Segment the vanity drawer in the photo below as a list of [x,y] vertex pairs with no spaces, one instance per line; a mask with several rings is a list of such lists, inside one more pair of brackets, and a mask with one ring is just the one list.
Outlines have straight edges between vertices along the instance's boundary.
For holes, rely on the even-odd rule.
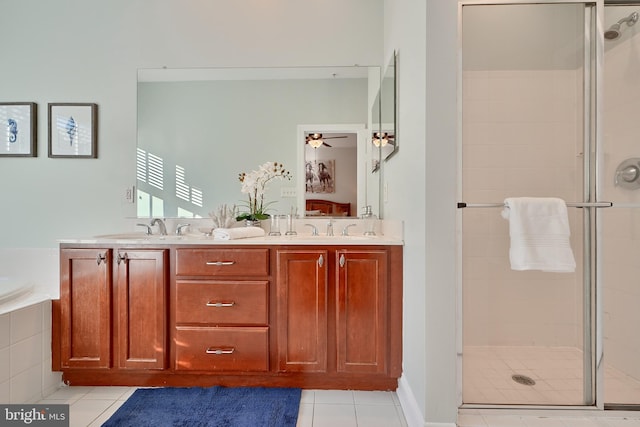
[[269,274],[269,249],[265,248],[261,249],[191,249],[183,248],[176,250],[176,275],[183,276],[264,276]]
[[176,314],[175,319],[176,323],[238,324],[268,325],[268,281],[214,281],[192,280],[176,280]]
[[176,351],[176,370],[181,371],[267,371],[269,366],[268,347],[268,327],[231,327],[211,328],[189,327],[177,327],[175,335]]

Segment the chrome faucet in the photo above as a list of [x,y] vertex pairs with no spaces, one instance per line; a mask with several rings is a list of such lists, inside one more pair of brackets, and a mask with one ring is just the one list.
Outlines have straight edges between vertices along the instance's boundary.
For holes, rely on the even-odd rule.
[[177,236],[183,235],[182,230],[185,228],[189,227],[192,224],[186,223],[184,224],[178,224],[175,232]]
[[166,236],[167,234],[166,226],[163,220],[159,218],[155,218],[150,222],[150,226],[158,225],[159,230],[160,234]]
[[312,228],[312,236],[319,236],[318,231],[316,226],[312,224],[305,224],[305,226],[308,226]]
[[145,234],[149,236],[150,235],[152,235],[152,230],[150,225],[141,223],[138,223],[137,226],[147,227],[146,228]]
[[330,219],[328,223],[327,222],[327,226],[326,235],[329,236],[334,236],[333,227],[333,223],[331,219]]
[[344,227],[341,234],[343,236],[348,236],[348,230],[350,227],[357,226],[357,224],[353,223],[351,224],[349,224]]

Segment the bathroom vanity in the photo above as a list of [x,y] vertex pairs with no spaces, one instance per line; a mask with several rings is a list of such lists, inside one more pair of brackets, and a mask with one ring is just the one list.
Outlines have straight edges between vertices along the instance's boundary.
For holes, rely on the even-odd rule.
[[395,390],[401,372],[402,324],[402,241],[381,237],[364,238],[335,236],[330,238],[253,238],[229,241],[198,239],[105,239],[65,241],[60,244],[61,298],[53,303],[53,368],[63,372],[63,380],[72,385],[203,386],[214,385],[241,386],[273,386],[336,389]]

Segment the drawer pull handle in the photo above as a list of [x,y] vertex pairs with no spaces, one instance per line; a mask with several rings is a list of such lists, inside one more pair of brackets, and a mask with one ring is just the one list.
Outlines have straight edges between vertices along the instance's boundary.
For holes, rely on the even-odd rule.
[[230,302],[210,302],[212,301],[206,303],[207,308],[208,307],[233,307],[235,304],[236,303],[232,301]]
[[225,266],[234,265],[235,263],[235,261],[210,261],[205,263],[207,264],[205,265],[212,266]]
[[209,348],[207,349],[206,350],[206,354],[218,355],[233,354],[235,349],[233,348]]

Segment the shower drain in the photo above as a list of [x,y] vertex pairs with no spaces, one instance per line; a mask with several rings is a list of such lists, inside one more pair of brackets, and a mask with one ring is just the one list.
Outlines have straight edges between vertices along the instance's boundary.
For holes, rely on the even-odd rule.
[[535,380],[527,376],[518,374],[514,374],[511,378],[516,382],[523,385],[532,386],[536,384]]

